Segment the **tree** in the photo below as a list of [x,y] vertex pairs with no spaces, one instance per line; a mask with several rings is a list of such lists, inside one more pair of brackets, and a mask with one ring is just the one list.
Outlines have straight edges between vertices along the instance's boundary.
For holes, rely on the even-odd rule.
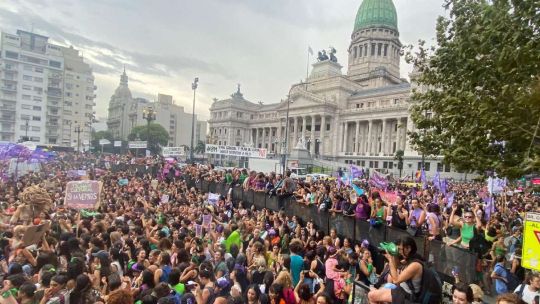
[[403,168],[404,158],[404,151],[402,150],[398,150],[395,152],[394,159],[398,161],[399,177],[401,178]]
[[199,140],[196,146],[195,148],[194,146],[194,152],[197,154],[204,154],[206,150],[205,148],[205,144],[204,142]]
[[[150,123],[150,125],[138,126],[134,127],[128,136],[128,140],[133,140],[138,139],[143,141],[147,141],[148,148],[152,153],[156,154],[160,154],[160,146],[166,146],[168,142],[169,138],[169,134],[160,124],[154,123]],[[150,129],[150,140],[148,140],[148,126]]]
[[104,131],[92,132],[92,137],[91,144],[94,148],[94,151],[101,151],[101,146],[98,142],[102,139],[106,139],[110,141],[112,144],[113,140],[113,136],[112,133],[108,130]]
[[445,6],[449,11],[449,18],[439,17],[437,24],[437,47],[427,48],[422,40],[416,50],[409,46],[405,59],[414,65],[414,72],[411,79],[420,86],[413,90],[411,116],[417,129],[409,134],[412,146],[424,155],[443,155],[446,162],[454,165],[457,170],[483,172],[492,170],[509,177],[516,177],[528,171],[538,170],[539,146],[535,141],[540,135],[537,130],[540,122],[540,86],[539,77],[540,65],[540,23],[537,0],[446,0]]

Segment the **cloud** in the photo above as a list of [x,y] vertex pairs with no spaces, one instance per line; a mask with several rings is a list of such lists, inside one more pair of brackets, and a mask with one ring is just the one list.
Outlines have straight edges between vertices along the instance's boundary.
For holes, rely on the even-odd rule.
[[[226,98],[236,90],[236,84],[241,82],[243,95],[248,99],[268,104],[277,102],[286,95],[291,84],[299,81],[305,77],[308,44],[316,51],[332,45],[338,50],[337,56],[346,73],[346,60],[350,37],[360,0],[339,0],[330,2],[325,0],[197,0],[156,0],[152,1],[130,0],[1,0],[0,5],[0,23],[5,31],[13,32],[17,29],[31,29],[50,38],[56,43],[70,45],[80,50],[93,69],[97,86],[97,113],[105,117],[110,97],[118,84],[119,76],[125,64],[130,80],[130,85],[133,95],[153,99],[159,93],[171,94],[189,112],[191,108],[191,81],[196,76],[200,77],[197,113],[208,118],[208,110],[213,98]],[[436,17],[444,12],[441,7],[443,0],[394,0],[397,10],[402,44],[415,43],[420,38],[429,41],[433,37]],[[406,76],[411,68],[402,63],[402,76]]]

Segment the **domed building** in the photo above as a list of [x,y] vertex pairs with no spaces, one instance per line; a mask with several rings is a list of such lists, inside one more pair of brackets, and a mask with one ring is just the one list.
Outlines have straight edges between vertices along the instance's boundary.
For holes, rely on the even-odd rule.
[[[300,164],[300,166],[341,167],[351,164],[398,175],[397,161],[393,158],[398,150],[404,151],[403,175],[411,175],[421,168],[422,158],[408,143],[406,132],[415,129],[409,114],[411,84],[400,76],[400,61],[402,45],[399,38],[398,17],[393,0],[363,0],[357,12],[352,31],[347,60],[347,70],[345,75],[333,49],[318,51],[318,61],[312,65],[312,70],[306,82],[292,85],[290,89],[290,104],[285,100],[272,104],[253,103],[247,100],[238,92],[223,100],[216,100],[210,108],[209,133],[210,142],[219,145],[242,146],[246,145],[267,149],[269,157],[280,158],[285,152],[288,156],[296,147],[304,145],[312,158],[311,164]],[[425,160],[424,166],[427,174],[432,175],[439,170],[442,176],[460,177],[438,157]],[[218,156],[218,161],[223,163],[238,160],[231,157]]]

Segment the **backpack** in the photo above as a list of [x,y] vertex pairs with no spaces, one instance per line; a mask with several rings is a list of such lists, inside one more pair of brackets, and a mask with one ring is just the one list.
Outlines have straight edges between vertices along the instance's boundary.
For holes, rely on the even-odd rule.
[[484,235],[477,230],[476,226],[474,226],[473,229],[473,237],[470,241],[470,243],[469,248],[471,252],[478,254],[479,258],[483,256],[491,250],[491,246],[489,242],[485,239]]
[[497,264],[496,263],[495,268],[499,267],[503,269],[505,274],[504,277],[507,281],[505,284],[506,284],[508,293],[509,292],[512,292],[517,288],[519,284],[519,280],[515,274],[510,271],[505,267],[499,264]]
[[[413,299],[414,303],[427,304],[437,304],[441,303],[442,299],[442,283],[440,278],[438,274],[432,269],[427,266],[424,262],[419,260],[414,260],[422,265],[422,272],[421,287],[419,292],[413,295]],[[414,292],[415,290],[411,279],[406,282],[410,289]]]
[[515,295],[516,293],[521,300],[523,297],[524,289],[526,288],[526,284],[522,283],[524,284],[521,284],[519,289],[518,292],[515,292]]

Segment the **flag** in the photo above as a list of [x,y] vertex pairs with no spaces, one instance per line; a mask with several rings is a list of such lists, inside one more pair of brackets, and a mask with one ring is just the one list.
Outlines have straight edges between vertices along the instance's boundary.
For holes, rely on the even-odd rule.
[[421,177],[422,187],[423,189],[427,189],[428,185],[428,183],[424,169],[422,167],[421,173]]
[[385,176],[374,170],[373,169],[370,179],[370,184],[377,188],[381,189],[385,189],[388,185],[388,182]]
[[311,55],[315,54],[314,53],[311,47],[312,46],[308,46],[308,53]]
[[440,191],[444,194],[448,193],[447,192],[447,180],[445,177],[441,183],[441,187]]
[[451,208],[453,204],[454,200],[455,194],[456,193],[452,192],[448,195],[447,199],[447,203],[446,207],[449,208]]
[[434,176],[432,180],[432,182],[435,188],[440,192],[442,192],[441,190],[441,186],[440,175],[439,171],[437,171]]
[[360,195],[364,194],[364,190],[357,186],[358,185],[352,184],[352,187],[357,194],[358,195]]
[[342,181],[340,176],[338,174],[337,179],[337,188],[340,189],[342,184]]
[[486,219],[488,220],[490,219],[492,214],[494,211],[493,197],[485,197],[487,198],[483,198],[483,200],[486,204],[484,208],[485,212]]
[[506,179],[501,179],[497,177],[496,178],[490,177],[489,177],[487,182],[488,192],[491,194],[497,194],[503,192],[505,187],[506,187]]
[[354,179],[354,178],[358,178],[362,177],[363,173],[363,170],[354,165],[350,165],[351,178]]

